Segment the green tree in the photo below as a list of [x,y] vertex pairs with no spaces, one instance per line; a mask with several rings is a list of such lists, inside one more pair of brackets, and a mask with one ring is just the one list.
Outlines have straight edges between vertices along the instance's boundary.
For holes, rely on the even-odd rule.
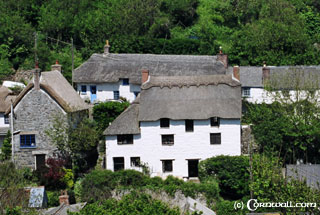
[[1,161],[10,160],[12,151],[11,138],[11,134],[10,130],[9,130],[6,135],[4,139],[3,144],[1,148],[0,159]]

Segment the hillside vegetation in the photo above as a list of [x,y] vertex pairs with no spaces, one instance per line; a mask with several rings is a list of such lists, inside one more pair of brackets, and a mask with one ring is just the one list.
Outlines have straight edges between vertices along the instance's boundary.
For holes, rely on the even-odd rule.
[[95,1],[85,0],[69,0],[65,1],[53,0],[0,0],[0,69],[0,79],[4,79],[18,68],[31,69],[34,65],[36,52],[40,67],[47,71],[57,58],[63,66],[65,76],[71,81],[71,42],[73,38],[74,48],[75,69],[93,53],[102,53],[106,38],[110,40],[111,52],[120,53],[192,54],[202,54],[213,55],[218,52],[219,46],[223,46],[223,51],[228,54],[231,64],[248,65],[262,65],[264,60],[270,65],[303,65],[318,64],[319,59],[320,21],[320,3],[316,0],[152,0],[99,0]]

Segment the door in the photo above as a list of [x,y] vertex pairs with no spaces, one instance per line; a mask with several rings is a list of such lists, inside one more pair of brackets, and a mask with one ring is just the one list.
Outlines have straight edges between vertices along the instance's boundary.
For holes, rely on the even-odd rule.
[[45,168],[45,156],[47,155],[43,154],[37,154],[36,157],[36,170],[39,170],[43,168],[44,166]]
[[91,98],[90,99],[92,104],[97,98],[96,91],[96,86],[90,86]]
[[198,177],[198,168],[199,160],[197,159],[195,160],[188,160],[188,175],[189,173],[188,177],[190,178],[191,177]]

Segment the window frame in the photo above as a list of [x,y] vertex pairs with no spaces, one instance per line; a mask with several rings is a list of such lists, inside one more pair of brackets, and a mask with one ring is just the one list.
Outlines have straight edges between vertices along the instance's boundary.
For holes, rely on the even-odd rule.
[[249,87],[243,87],[242,90],[242,97],[251,97],[251,88]]
[[[86,95],[87,93],[87,85],[81,85],[80,88],[81,95]],[[82,90],[86,89],[85,90],[85,91]]]
[[4,115],[4,124],[9,124],[9,116],[8,115]]
[[185,131],[188,132],[194,132],[194,120],[185,120]]
[[170,128],[170,119],[168,118],[161,118],[160,121],[160,128]]
[[222,137],[221,133],[210,133],[210,145],[221,145],[221,141],[222,143],[221,138],[222,140],[221,135]]
[[119,100],[120,98],[120,92],[118,89],[117,91],[113,91],[113,99],[115,100]]
[[141,161],[140,157],[130,157],[130,163],[131,167],[140,167]]
[[[35,134],[20,134],[20,148],[35,148],[37,147],[36,143],[36,139]],[[23,144],[22,145],[22,140],[25,143]],[[29,143],[30,141],[30,144],[28,144],[27,145],[27,140],[28,142]],[[34,145],[32,145],[33,141],[34,143]]]
[[120,145],[132,145],[134,143],[134,139],[133,134],[126,134],[122,135],[117,135],[117,144]]
[[[173,161],[175,160],[171,159],[167,159],[169,160],[161,160],[162,162],[162,172],[165,173],[169,173],[173,172]],[[168,170],[165,168],[168,167],[167,165],[166,167],[166,163],[168,164],[169,161],[170,163],[169,162],[169,170]]]
[[[113,157],[113,170],[115,171],[119,171],[125,169],[125,158],[123,157]],[[119,163],[116,163],[116,159],[122,159],[123,163],[117,162]],[[116,165],[122,165],[122,168],[116,168]]]
[[211,127],[220,127],[220,117],[211,117],[210,119],[210,123]]
[[[161,141],[162,145],[166,146],[170,146],[174,145],[174,134],[162,134],[161,137]],[[172,136],[172,140],[167,140],[165,140],[169,138],[171,139]]]
[[122,85],[125,86],[129,86],[130,85],[129,78],[125,78],[123,79],[122,80]]

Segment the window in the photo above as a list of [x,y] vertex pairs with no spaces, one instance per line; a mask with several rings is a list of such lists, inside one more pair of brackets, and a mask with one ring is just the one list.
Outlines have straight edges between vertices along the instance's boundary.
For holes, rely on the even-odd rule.
[[134,92],[135,98],[139,95],[140,92],[136,91]]
[[117,138],[117,142],[119,145],[128,144],[133,144],[133,135],[118,135]]
[[35,137],[34,133],[33,135],[20,135],[20,147],[26,148],[30,147],[28,148],[32,147],[36,147]]
[[114,171],[118,171],[124,169],[125,165],[124,164],[124,157],[115,157],[113,158],[114,166]]
[[250,88],[246,87],[242,89],[242,96],[245,97],[250,97],[251,93],[250,92]]
[[194,130],[194,121],[192,120],[185,120],[185,128],[186,132],[193,132]]
[[162,135],[162,145],[174,145],[174,135]]
[[210,124],[211,122],[211,126],[218,126],[219,128],[220,124],[220,118],[216,117],[212,117],[211,120]]
[[9,124],[9,119],[8,115],[5,115],[4,118],[4,122],[5,124]]
[[120,95],[119,91],[115,91],[113,92],[114,96],[114,100],[119,100],[120,99]]
[[217,144],[221,144],[221,133],[211,133],[210,136],[210,144],[214,145]]
[[169,128],[170,124],[170,119],[166,118],[162,118],[161,120],[160,118],[160,127],[163,128]]
[[172,172],[173,170],[173,160],[162,160],[162,168],[164,173],[167,172]]
[[122,79],[122,85],[129,85],[129,79]]
[[139,167],[140,165],[140,157],[131,157],[131,167]]
[[81,94],[87,94],[87,89],[86,85],[81,85]]

